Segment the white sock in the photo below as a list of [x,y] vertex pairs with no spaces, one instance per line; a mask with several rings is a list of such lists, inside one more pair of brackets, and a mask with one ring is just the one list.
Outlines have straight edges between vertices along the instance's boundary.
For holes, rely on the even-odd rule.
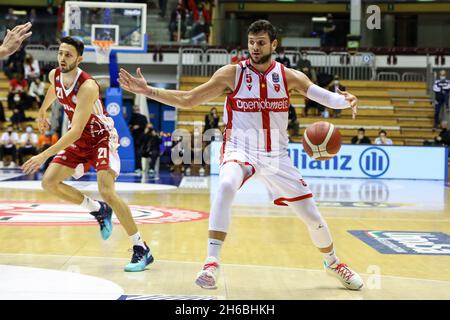
[[145,246],[144,241],[143,241],[139,232],[137,232],[137,233],[131,236],[130,237],[133,243],[133,247],[134,246],[138,245],[144,247],[145,249]]
[[101,207],[99,202],[90,198],[86,196],[84,196],[84,199],[82,203],[80,204],[81,206],[82,207],[90,212],[95,212],[100,210],[100,206]]
[[208,241],[208,257],[210,257],[211,256],[217,258],[215,259],[219,259],[220,252],[222,247],[223,241],[215,239],[209,238]]
[[339,260],[335,253],[334,249],[330,252],[326,253],[322,253],[323,255],[324,260],[328,266],[335,265],[335,264],[339,264]]

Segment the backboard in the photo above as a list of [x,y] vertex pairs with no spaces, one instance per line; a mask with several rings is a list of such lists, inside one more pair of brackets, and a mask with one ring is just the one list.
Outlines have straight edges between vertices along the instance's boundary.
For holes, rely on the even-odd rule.
[[97,2],[85,1],[67,1],[65,4],[65,19],[63,36],[70,36],[79,38],[84,42],[86,51],[94,51],[93,40],[103,40],[113,41],[112,50],[118,52],[146,52],[147,48],[147,41],[146,24],[147,16],[147,4],[137,3]]

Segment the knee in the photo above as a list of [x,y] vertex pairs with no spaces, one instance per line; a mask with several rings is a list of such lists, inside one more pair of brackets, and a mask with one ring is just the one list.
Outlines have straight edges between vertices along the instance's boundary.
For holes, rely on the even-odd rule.
[[235,193],[238,189],[231,179],[224,179],[224,180],[220,182],[219,188],[219,192],[220,192],[223,194],[230,194]]
[[42,188],[47,191],[54,192],[57,188],[59,183],[60,182],[48,177],[46,177],[44,176],[42,181],[41,184]]
[[109,204],[113,202],[116,196],[116,193],[112,190],[108,188],[106,189],[100,189],[99,191],[102,198],[105,202]]

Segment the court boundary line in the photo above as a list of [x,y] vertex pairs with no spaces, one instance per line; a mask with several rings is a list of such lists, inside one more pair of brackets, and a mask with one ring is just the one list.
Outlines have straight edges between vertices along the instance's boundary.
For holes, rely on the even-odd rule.
[[[22,253],[0,253],[0,256],[12,255],[23,256],[62,257],[71,257],[62,265],[66,265],[70,258],[88,258],[95,259],[124,260],[128,261],[130,259],[124,258],[112,257],[90,256],[74,256],[66,255],[44,254]],[[253,268],[278,269],[294,271],[322,272],[320,273],[326,272],[322,269],[297,268],[293,267],[273,266],[243,264],[239,264],[221,263],[222,266],[243,267]],[[401,279],[408,280],[415,280],[436,282],[446,284],[450,284],[450,281],[431,279],[408,277],[392,275],[382,275],[381,273],[380,277]],[[160,259],[154,262],[174,263],[191,264],[195,264],[202,265],[202,262],[171,260]],[[369,276],[374,276],[374,274],[360,273],[360,275]]]

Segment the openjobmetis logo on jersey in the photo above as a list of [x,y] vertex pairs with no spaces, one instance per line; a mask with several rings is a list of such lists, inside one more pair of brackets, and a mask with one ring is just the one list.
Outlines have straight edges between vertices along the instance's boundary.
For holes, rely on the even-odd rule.
[[[19,202],[0,202],[0,226],[64,226],[76,226],[97,225],[95,218],[79,206],[61,203],[41,203]],[[137,224],[157,224],[185,222],[207,219],[208,213],[199,211],[175,208],[164,208],[160,207],[131,205],[130,207],[133,217]],[[112,223],[119,224],[118,220],[114,215]]]

